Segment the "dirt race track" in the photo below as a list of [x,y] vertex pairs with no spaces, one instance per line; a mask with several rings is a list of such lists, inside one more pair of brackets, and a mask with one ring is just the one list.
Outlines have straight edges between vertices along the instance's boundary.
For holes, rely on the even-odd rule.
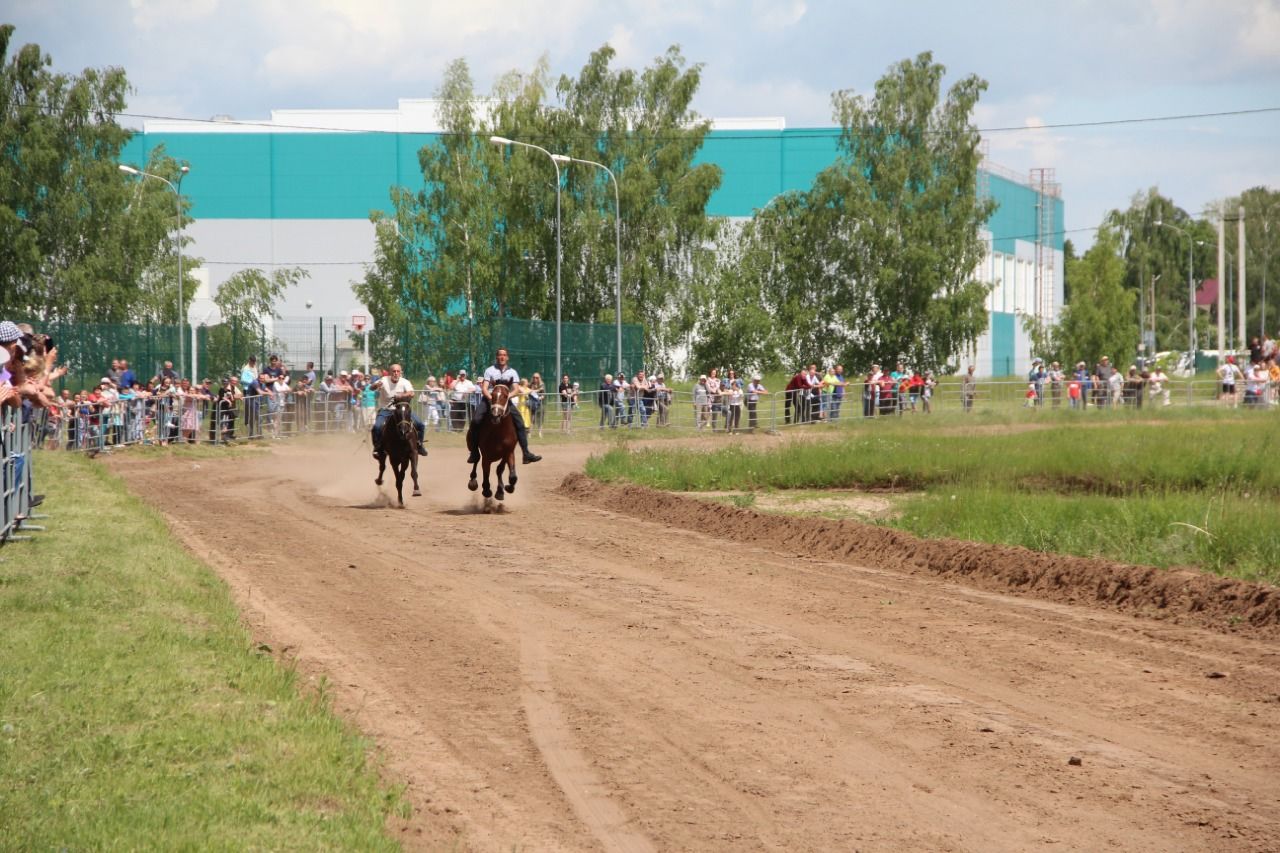
[[642,501],[607,509],[560,484],[583,464],[590,448],[545,446],[546,461],[526,468],[503,514],[478,514],[479,499],[466,491],[462,449],[437,446],[422,468],[425,494],[399,512],[378,499],[372,463],[355,443],[276,446],[269,455],[210,461],[121,455],[109,462],[233,588],[256,634],[312,676],[327,675],[339,710],[381,745],[391,779],[405,782],[415,815],[393,828],[408,848],[498,850],[1280,850],[1280,645],[1273,630],[1227,631],[1004,592],[905,568],[815,557],[711,523],[699,531],[647,519]]

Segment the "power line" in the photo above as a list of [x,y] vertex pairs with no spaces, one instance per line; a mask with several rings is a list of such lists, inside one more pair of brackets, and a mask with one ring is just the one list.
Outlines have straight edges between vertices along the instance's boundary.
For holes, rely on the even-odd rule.
[[[1071,122],[1048,123],[1034,126],[1016,125],[976,129],[981,133],[1002,133],[1142,124],[1280,113],[1280,106],[1200,113],[1191,113]],[[272,123],[268,121],[225,119],[200,119],[138,113],[122,112],[115,115],[131,118],[224,126],[229,125],[268,130],[296,130],[328,133],[447,136],[480,136],[484,135],[444,131],[411,131],[376,129],[360,129]],[[791,138],[838,138],[844,131],[840,128],[796,128],[790,130],[761,133],[725,131],[735,134],[729,139],[776,139],[784,133]],[[650,139],[677,138],[675,134],[629,133],[629,138]],[[530,141],[562,141],[567,137],[531,136]],[[599,134],[570,134],[568,138],[597,139]]]

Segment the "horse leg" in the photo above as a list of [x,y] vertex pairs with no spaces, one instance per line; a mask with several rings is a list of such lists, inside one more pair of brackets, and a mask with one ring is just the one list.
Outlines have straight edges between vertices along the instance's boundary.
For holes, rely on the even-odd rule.
[[411,473],[413,485],[413,496],[421,496],[418,478],[418,455],[415,448],[414,452],[410,456]]
[[379,468],[377,477],[374,484],[381,486],[383,483],[383,479],[386,462],[386,455],[385,452],[379,455]]
[[509,481],[506,488],[507,492],[514,492],[518,478],[516,471],[515,456],[513,452],[508,455],[506,462],[509,475]]
[[393,469],[395,474],[397,494],[399,505],[402,509],[404,505],[403,498],[403,486],[407,464],[407,460],[396,460],[393,464]]
[[472,464],[468,485],[468,489],[473,492],[477,490],[478,486],[477,481],[477,471],[479,464],[478,462]]
[[486,457],[482,461],[483,473],[483,477],[482,494],[484,498],[489,498],[493,495],[490,482],[490,476],[492,460]]
[[501,458],[498,463],[496,474],[496,491],[495,496],[498,501],[503,501],[505,496],[504,479],[504,473],[507,466],[507,458]]

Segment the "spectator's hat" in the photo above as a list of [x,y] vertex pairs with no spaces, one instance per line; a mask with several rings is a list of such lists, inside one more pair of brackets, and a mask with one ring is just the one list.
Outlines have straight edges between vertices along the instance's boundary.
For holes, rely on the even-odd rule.
[[351,375],[356,376],[363,376],[363,373],[358,369],[351,371]]
[[1226,362],[1231,364],[1235,364],[1235,359],[1234,355],[1228,355],[1226,358]]
[[348,376],[350,375],[348,371],[344,370],[343,370],[338,374],[341,376]]
[[703,381],[707,380],[707,375],[702,373],[699,377],[699,381]]
[[436,381],[436,377],[434,375],[430,375],[427,379],[428,382],[432,382]]
[[665,378],[663,373],[661,372],[660,372],[656,374],[655,378],[659,380],[663,380]]
[[763,380],[761,375],[757,373],[758,374],[753,374],[752,379],[752,381],[758,382]]
[[23,334],[16,324],[8,320],[0,322],[0,344],[9,344],[18,341],[22,338]]
[[465,369],[461,369],[458,373],[459,376],[463,376],[467,375],[467,371]]
[[108,377],[103,376],[101,379],[99,385],[103,384],[114,385],[115,383]]

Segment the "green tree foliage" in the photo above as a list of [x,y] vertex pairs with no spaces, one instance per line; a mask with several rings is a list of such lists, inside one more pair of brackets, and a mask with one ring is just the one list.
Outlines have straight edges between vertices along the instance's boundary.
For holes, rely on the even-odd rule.
[[[15,49],[13,25],[0,25],[0,313],[7,316],[119,322],[146,318],[172,322],[178,314],[176,264],[172,240],[178,215],[173,194],[157,180],[141,184],[118,171],[117,161],[129,134],[114,118],[124,107],[129,84],[122,68],[87,69],[78,76],[53,72],[51,59],[32,43]],[[177,165],[158,149],[144,168],[167,178],[177,174]]]
[[[379,328],[373,348],[398,346],[392,339],[425,316],[431,337],[456,342],[467,335],[469,315],[479,323],[496,315],[555,319],[556,169],[547,155],[522,148],[499,149],[488,142],[491,134],[527,142],[552,152],[607,165],[617,176],[622,213],[623,321],[645,323],[650,352],[661,353],[683,339],[689,317],[681,290],[706,258],[716,228],[706,215],[706,204],[721,180],[719,167],[692,161],[710,127],[689,109],[700,80],[701,66],[689,66],[674,46],[642,71],[613,68],[614,50],[606,45],[593,53],[577,77],[563,76],[555,85],[555,103],[549,102],[551,83],[545,59],[528,72],[503,75],[487,99],[478,98],[465,60],[450,64],[441,89],[443,135],[418,153],[425,184],[421,191],[392,188],[393,214],[373,216],[378,235],[374,263],[353,289],[372,312]],[[573,163],[560,167],[562,220],[562,317],[567,321],[613,321],[615,300],[615,202],[613,185],[601,169]]]
[[[733,304],[717,306],[695,335],[699,357],[742,364],[742,353],[752,353],[761,368],[792,366],[798,361],[837,359],[856,367],[902,355],[921,369],[935,369],[976,340],[988,326],[984,301],[989,288],[973,276],[985,250],[978,231],[995,207],[976,195],[979,135],[970,117],[986,82],[972,76],[959,80],[944,95],[940,86],[946,69],[926,53],[892,66],[869,97],[844,90],[833,95],[834,116],[842,129],[839,160],[819,174],[810,191],[780,195],[742,231],[742,249],[725,255],[720,278]],[[736,335],[719,335],[730,345],[723,350],[711,346],[713,324],[737,323]],[[755,323],[756,306],[742,307],[757,292],[765,314],[773,318],[771,324]]]
[[[1252,338],[1264,331],[1273,337],[1280,337],[1280,191],[1258,186],[1247,190],[1227,205],[1227,211],[1237,211],[1241,204],[1245,209],[1248,310],[1246,326],[1247,337]],[[1229,229],[1232,233],[1226,243],[1234,250],[1238,241],[1238,231],[1232,223]],[[1264,284],[1266,288],[1266,324],[1261,326],[1263,301],[1262,297]]]
[[[1158,349],[1185,349],[1188,339],[1188,307],[1191,296],[1188,284],[1188,250],[1191,249],[1192,277],[1194,284],[1216,275],[1216,234],[1212,223],[1194,218],[1154,188],[1135,194],[1126,210],[1112,210],[1104,222],[1116,235],[1124,262],[1124,286],[1134,294],[1135,321],[1140,303],[1146,312],[1142,327],[1150,328],[1152,282],[1154,278],[1154,310],[1156,322],[1156,345]],[[1198,322],[1208,323],[1208,317]]]
[[256,268],[241,270],[222,283],[213,298],[222,318],[222,322],[208,329],[205,374],[225,374],[238,368],[237,361],[244,350],[261,353],[277,348],[275,342],[268,337],[266,319],[279,319],[274,310],[288,289],[310,277],[308,271],[302,268],[277,268],[269,274]]
[[1062,309],[1057,324],[1034,343],[1042,357],[1068,365],[1081,360],[1092,366],[1104,354],[1118,366],[1123,366],[1134,355],[1138,338],[1135,292],[1124,285],[1126,265],[1121,253],[1122,237],[1110,228],[1101,229],[1093,246],[1081,258],[1070,260],[1067,275],[1072,283],[1072,300]]

